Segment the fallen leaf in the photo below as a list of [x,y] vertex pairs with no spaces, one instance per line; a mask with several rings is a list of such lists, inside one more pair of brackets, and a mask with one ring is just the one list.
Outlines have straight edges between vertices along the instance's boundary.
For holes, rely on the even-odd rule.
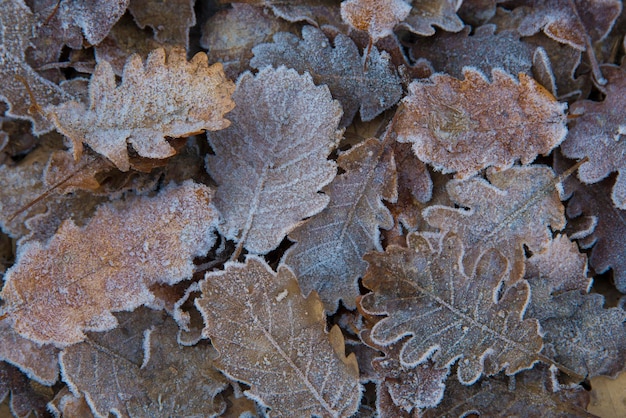
[[128,197],[123,203],[101,205],[87,225],[79,229],[72,221],[65,221],[54,236],[46,243],[31,241],[19,246],[16,264],[6,273],[2,297],[5,303],[4,308],[14,329],[23,336],[39,343],[52,343],[60,347],[80,342],[85,338],[83,331],[104,331],[116,328],[117,322],[111,311],[131,310],[151,301],[154,297],[149,291],[150,285],[161,282],[172,284],[190,278],[194,270],[193,257],[203,255],[211,248],[215,240],[212,233],[217,223],[217,214],[210,204],[212,193],[209,188],[189,182],[180,185],[167,187],[154,197]]
[[81,155],[83,142],[90,146],[93,150],[107,157],[123,172],[130,168],[127,145],[131,145],[140,156],[152,158],[166,158],[175,154],[175,150],[168,143],[164,137],[175,138],[189,136],[207,130],[225,129],[230,124],[223,116],[233,108],[234,104],[230,97],[234,88],[233,83],[226,79],[220,63],[209,67],[206,54],[199,53],[188,63],[185,50],[174,48],[167,55],[162,48],[151,52],[144,65],[140,56],[134,54],[125,65],[122,84],[116,86],[113,68],[105,61],[99,63],[90,83],[90,99],[88,106],[72,101],[53,107],[48,107],[46,111],[59,131],[72,140],[75,158]]
[[226,263],[224,271],[207,273],[201,285],[203,296],[195,302],[203,315],[206,327],[204,331],[220,354],[215,365],[229,376],[250,386],[245,395],[270,408],[273,416],[298,416],[349,417],[357,410],[361,396],[357,361],[354,355],[345,356],[344,338],[338,327],[333,327],[329,333],[325,332],[326,322],[321,301],[314,293],[303,299],[295,275],[282,265],[275,274],[259,256],[248,256],[245,263]]
[[396,25],[407,17],[411,11],[411,6],[402,0],[346,0],[341,3],[341,15],[343,20],[355,29],[368,32],[374,44],[377,40],[393,34],[393,30]]
[[195,25],[196,21],[194,9],[195,0],[178,0],[174,1],[148,0],[129,0],[128,9],[141,29],[150,26],[154,31],[154,37],[158,42],[163,43],[182,46],[185,50],[189,49],[189,29]]
[[418,35],[427,36],[435,35],[435,26],[449,32],[457,32],[463,29],[464,24],[456,14],[457,11],[462,4],[462,0],[410,0],[412,7],[411,12],[404,22],[398,26]]
[[0,362],[0,404],[6,398],[9,393],[11,394],[9,402],[10,411],[13,416],[19,418],[25,418],[29,416],[43,416],[46,412],[46,404],[52,398],[50,389],[37,384],[29,380],[16,368],[4,362]]
[[281,67],[277,69],[265,68],[255,76],[247,72],[239,78],[233,98],[237,106],[228,116],[234,125],[223,131],[209,134],[208,138],[215,155],[207,155],[207,170],[218,185],[214,203],[224,218],[218,229],[226,238],[238,242],[239,246],[253,253],[266,253],[277,247],[285,236],[305,218],[320,212],[328,203],[329,197],[317,192],[335,177],[336,164],[326,158],[338,143],[340,132],[337,128],[342,113],[338,102],[333,101],[326,86],[315,86],[309,74],[300,75],[295,71]]

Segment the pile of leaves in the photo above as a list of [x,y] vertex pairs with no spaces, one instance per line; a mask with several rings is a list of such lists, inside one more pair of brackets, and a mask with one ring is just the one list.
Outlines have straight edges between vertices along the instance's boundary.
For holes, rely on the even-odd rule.
[[15,416],[302,416],[346,417],[525,416],[588,416],[590,378],[616,375],[625,368],[626,216],[626,78],[625,49],[626,17],[620,0],[339,0],[155,1],[0,0],[0,270],[3,279],[0,310],[0,395]]

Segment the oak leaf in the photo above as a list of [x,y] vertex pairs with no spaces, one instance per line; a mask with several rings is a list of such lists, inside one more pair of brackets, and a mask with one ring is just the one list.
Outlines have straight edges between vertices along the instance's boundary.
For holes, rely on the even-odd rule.
[[120,327],[106,333],[90,333],[87,340],[67,348],[59,356],[63,372],[63,378],[75,395],[84,395],[96,417],[108,416],[111,411],[120,417],[169,416],[217,416],[227,407],[218,394],[228,385],[226,379],[214,368],[213,361],[216,356],[215,350],[206,343],[191,347],[182,347],[176,342],[177,326],[164,312],[154,312],[142,307],[134,312],[116,314]]
[[286,235],[303,219],[319,212],[328,204],[329,197],[318,192],[336,176],[336,164],[326,158],[339,142],[340,131],[336,130],[342,113],[340,105],[332,99],[327,87],[315,86],[309,74],[299,75],[296,71],[281,67],[277,69],[265,68],[255,76],[247,72],[239,78],[233,98],[237,106],[229,115],[232,125],[228,129],[209,134],[208,139],[216,155],[207,155],[207,170],[218,185],[215,204],[223,217],[218,229],[227,239],[234,240],[242,247],[253,253],[266,253],[277,247]]
[[368,32],[374,44],[377,40],[393,34],[393,30],[396,25],[407,17],[411,11],[411,6],[402,0],[346,0],[341,3],[341,13],[342,19],[355,29]]
[[140,156],[152,158],[166,158],[175,154],[175,150],[168,143],[165,137],[183,137],[209,130],[223,129],[230,124],[223,116],[233,108],[234,104],[230,97],[234,88],[233,83],[226,79],[220,63],[209,67],[206,54],[199,53],[187,63],[185,50],[174,48],[167,55],[163,49],[158,49],[149,54],[144,67],[141,57],[135,55],[129,58],[125,67],[121,85],[116,86],[113,68],[105,61],[99,63],[90,83],[89,106],[72,101],[46,110],[58,130],[72,140],[75,157],[81,156],[83,142],[99,153],[107,157],[123,172],[130,168],[127,143],[131,145]]
[[117,323],[111,311],[130,310],[150,302],[153,298],[148,287],[155,283],[175,283],[191,277],[194,269],[192,261],[194,256],[204,255],[216,241],[212,233],[217,223],[217,215],[210,203],[212,193],[209,188],[189,182],[179,186],[170,186],[154,197],[131,197],[117,205],[111,204],[101,205],[87,225],[78,228],[72,221],[65,221],[54,236],[46,244],[31,240],[20,247],[15,265],[6,273],[2,297],[13,328],[23,336],[39,343],[51,343],[62,347],[82,341],[85,337],[83,331],[103,331],[115,328]]
[[578,170],[578,178],[585,183],[596,183],[605,178],[612,172],[618,171],[618,175],[612,190],[611,197],[616,207],[622,210],[626,209],[626,162],[624,158],[626,147],[624,140],[626,133],[626,100],[623,93],[626,88],[626,69],[610,65],[601,66],[604,75],[609,82],[604,88],[606,92],[606,98],[601,102],[596,102],[589,100],[578,101],[571,106],[570,114],[577,116],[572,122],[569,135],[561,147],[563,154],[569,158],[579,158],[588,157],[588,161],[583,163]]
[[4,405],[4,401],[8,394],[11,394],[9,402],[10,411],[13,416],[19,418],[26,418],[30,416],[45,416],[47,403],[52,397],[49,388],[38,386],[44,390],[39,390],[18,369],[4,362],[0,362],[0,404]]
[[150,26],[154,31],[154,37],[158,42],[163,43],[182,46],[186,51],[189,47],[189,29],[196,24],[196,20],[193,0],[185,0],[169,1],[165,2],[156,0],[129,0],[128,9],[141,29]]
[[559,230],[565,226],[564,208],[561,203],[554,173],[549,167],[535,165],[524,167],[516,167],[500,172],[490,171],[487,175],[488,183],[485,179],[475,178],[463,181],[451,180],[447,185],[448,194],[453,202],[462,208],[456,208],[437,205],[430,206],[423,211],[423,216],[430,225],[444,231],[452,231],[462,239],[465,248],[464,263],[466,271],[471,271],[475,262],[482,252],[490,248],[497,248],[509,261],[511,272],[510,279],[514,281],[523,277],[524,269],[524,244],[534,253],[540,252],[552,239],[552,229]]
[[546,90],[526,74],[519,73],[519,84],[509,75],[497,69],[492,70],[493,83],[489,83],[482,73],[472,68],[464,68],[465,80],[460,80],[441,74],[436,74],[426,81],[414,81],[409,87],[409,95],[404,98],[395,128],[399,142],[411,142],[415,153],[422,161],[432,164],[436,169],[446,173],[456,172],[458,178],[466,178],[487,167],[493,166],[499,169],[510,168],[517,159],[523,164],[531,163],[538,154],[546,154],[563,141],[567,132],[565,124],[565,104],[560,103]]
[[407,18],[398,26],[418,35],[427,36],[435,35],[435,26],[449,32],[456,32],[461,31],[464,25],[460,18],[455,14],[461,5],[462,0],[410,0],[412,7],[411,12]]
[[230,377],[250,385],[247,396],[270,408],[273,416],[300,416],[349,417],[357,410],[361,395],[357,362],[354,355],[344,356],[344,339],[337,325],[327,333],[323,306],[317,295],[312,294],[306,299],[302,297],[296,278],[289,268],[281,265],[276,274],[260,257],[247,256],[245,263],[226,263],[224,271],[207,273],[201,285],[203,298],[196,299],[196,304],[202,313],[206,324],[205,333],[219,353],[216,366]]
[[[0,75],[2,79],[0,86],[0,100],[6,101],[9,105],[7,115],[32,121],[33,125],[33,133],[37,135],[50,131],[54,126],[40,113],[32,107],[39,106],[55,105],[75,98],[57,85],[45,79],[35,72],[33,68],[25,62],[25,51],[33,34],[35,22],[33,14],[23,0],[1,0],[0,5],[0,66]],[[31,102],[34,98],[36,103]]]
[[307,295],[314,289],[319,295],[328,312],[335,312],[340,300],[350,309],[354,309],[359,290],[357,280],[364,273],[367,266],[362,258],[365,253],[374,249],[381,251],[379,227],[389,229],[393,224],[392,216],[381,200],[394,201],[396,197],[396,173],[394,160],[391,154],[379,140],[371,138],[338,157],[337,164],[346,172],[338,177],[323,190],[330,198],[329,206],[289,234],[289,238],[298,243],[288,250],[283,261],[296,272],[303,293]]
[[371,338],[377,344],[388,346],[406,336],[411,336],[403,345],[399,358],[402,365],[413,366],[432,358],[437,368],[446,368],[458,359],[458,379],[465,384],[473,384],[484,374],[495,374],[504,368],[509,376],[534,365],[542,346],[537,319],[522,319],[530,297],[528,282],[522,281],[501,291],[506,276],[507,260],[496,250],[488,250],[482,253],[471,276],[465,274],[461,263],[463,244],[458,237],[448,234],[443,237],[438,250],[433,248],[425,238],[417,234],[409,234],[407,248],[389,246],[384,253],[371,252],[364,257],[369,265],[362,284],[373,292],[361,298],[361,307],[369,314],[388,315],[372,327]]
[[316,84],[327,84],[334,98],[340,102],[344,113],[340,124],[341,128],[350,125],[358,110],[363,121],[369,121],[398,102],[402,95],[401,79],[391,64],[389,55],[385,52],[380,52],[374,46],[370,51],[366,67],[364,69],[363,60],[355,43],[346,35],[339,33],[332,43],[321,30],[311,26],[304,26],[302,30],[302,40],[290,33],[282,32],[274,35],[274,43],[257,45],[253,49],[254,57],[250,64],[255,68],[262,68],[268,65],[276,67],[283,65],[296,69],[300,73],[309,72]]

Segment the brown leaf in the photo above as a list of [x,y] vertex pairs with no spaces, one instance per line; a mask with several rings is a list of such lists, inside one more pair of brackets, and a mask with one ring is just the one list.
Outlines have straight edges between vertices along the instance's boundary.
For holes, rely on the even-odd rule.
[[281,0],[246,0],[247,2],[270,7],[275,15],[290,22],[305,22],[316,27],[331,26],[339,28],[345,26],[342,21],[338,4],[338,0],[291,0],[287,1]]
[[163,49],[152,51],[144,65],[138,55],[131,56],[125,67],[122,84],[116,86],[113,68],[105,61],[99,63],[90,83],[90,101],[88,106],[75,102],[69,102],[46,110],[59,131],[71,139],[76,157],[81,155],[83,141],[97,152],[106,156],[123,172],[131,168],[127,150],[127,141],[140,156],[161,159],[174,155],[175,151],[168,143],[164,137],[184,137],[207,130],[223,129],[230,124],[223,116],[233,108],[234,104],[230,97],[234,88],[233,83],[226,79],[220,64],[208,66],[206,53],[199,53],[188,63],[185,50],[174,48],[167,55]]
[[7,115],[32,121],[34,134],[39,135],[51,130],[53,126],[34,106],[44,107],[48,105],[55,105],[75,98],[67,93],[57,85],[41,77],[25,61],[25,51],[33,34],[35,21],[32,13],[22,0],[0,0],[0,52],[0,76],[3,80],[0,84],[0,100],[6,101],[9,105]]
[[389,55],[373,47],[368,55],[367,68],[364,68],[363,60],[355,43],[346,35],[338,34],[331,43],[321,30],[311,26],[305,26],[302,30],[302,40],[290,33],[282,32],[274,35],[274,43],[257,45],[253,48],[254,58],[250,61],[253,68],[262,68],[268,65],[276,67],[283,65],[296,69],[300,73],[309,72],[316,84],[327,84],[334,98],[342,104],[344,114],[340,124],[341,128],[349,125],[359,109],[362,121],[369,121],[398,102],[402,95],[401,81],[396,71],[391,64]]
[[473,384],[484,374],[495,374],[504,368],[509,376],[534,365],[542,346],[539,325],[535,319],[522,319],[530,296],[528,282],[521,281],[501,292],[507,269],[507,261],[497,250],[489,250],[482,253],[471,276],[465,274],[461,263],[463,244],[458,237],[448,234],[442,238],[439,250],[433,248],[424,237],[412,233],[409,237],[409,249],[390,245],[384,253],[369,253],[364,257],[369,266],[362,284],[373,292],[361,298],[361,306],[367,313],[386,316],[372,328],[371,337],[374,343],[387,346],[407,335],[412,336],[403,345],[399,358],[402,365],[415,366],[432,358],[437,368],[446,368],[458,359],[458,379],[465,384]]
[[120,327],[103,334],[90,333],[86,341],[67,348],[60,355],[64,378],[74,393],[84,395],[96,416],[108,416],[111,411],[120,417],[193,416],[215,416],[224,411],[226,405],[218,394],[227,386],[226,379],[214,367],[215,350],[207,344],[190,347],[180,347],[176,341],[178,326],[165,315],[143,308],[134,312],[117,314]]
[[42,386],[28,380],[19,370],[4,362],[0,362],[0,404],[10,392],[10,409],[13,416],[19,418],[25,418],[31,416],[44,416],[47,402],[52,398],[52,391],[48,388]]
[[331,198],[328,207],[292,232],[288,237],[298,243],[287,251],[283,262],[293,269],[297,276],[303,293],[307,295],[313,290],[318,292],[327,312],[335,312],[340,299],[348,309],[354,309],[359,291],[357,280],[365,271],[367,265],[362,259],[364,254],[374,249],[381,251],[379,227],[387,229],[393,226],[393,219],[381,199],[392,201],[396,198],[396,180],[395,165],[392,155],[378,139],[371,138],[338,157],[338,166],[346,172],[338,177],[323,190]]
[[247,72],[239,78],[233,98],[237,105],[229,117],[234,124],[224,131],[209,134],[208,139],[216,155],[207,155],[207,169],[218,185],[215,203],[224,218],[218,229],[228,239],[234,240],[253,253],[266,253],[277,247],[286,235],[303,219],[319,212],[328,204],[329,198],[317,192],[336,176],[336,164],[326,158],[339,141],[340,131],[336,131],[342,113],[338,102],[333,101],[326,86],[315,86],[309,74],[300,75],[295,71],[281,67],[263,69],[255,76]]
[[626,100],[624,94],[626,87],[626,71],[622,68],[610,65],[601,66],[604,75],[609,83],[604,87],[606,91],[606,98],[601,102],[585,100],[574,103],[570,110],[570,114],[578,116],[573,120],[567,140],[562,144],[561,149],[564,155],[569,158],[579,158],[588,157],[589,160],[581,165],[578,171],[578,178],[585,183],[596,183],[605,178],[612,172],[618,171],[618,175],[612,190],[611,198],[616,207],[622,210],[626,209],[626,161],[623,156],[626,151],[623,137],[626,133],[625,121],[626,117]]
[[52,412],[55,417],[72,418],[90,418],[94,417],[88,404],[84,397],[75,397],[66,386],[48,403],[48,411]]
[[450,380],[443,402],[435,409],[424,410],[420,416],[424,418],[470,416],[474,414],[489,417],[514,417],[537,418],[551,417],[558,418],[569,418],[594,417],[586,412],[585,408],[589,402],[589,394],[580,386],[569,387],[558,384],[553,371],[544,366],[537,366],[531,370],[524,371],[514,376],[504,376],[500,375],[482,380],[472,386],[467,386]]
[[245,264],[227,262],[224,271],[208,273],[201,285],[203,297],[196,300],[196,304],[203,314],[206,326],[205,331],[220,354],[216,364],[218,368],[230,376],[251,386],[245,395],[272,409],[276,416],[300,416],[349,417],[357,410],[361,394],[357,361],[354,355],[345,356],[343,336],[337,325],[327,334],[322,302],[314,293],[305,299],[301,295],[296,278],[289,268],[281,266],[275,274],[259,256],[247,256]]
[[358,30],[367,31],[374,42],[380,39],[393,34],[393,30],[396,25],[407,17],[411,11],[411,6],[402,0],[344,0],[341,5],[341,13],[342,19],[352,27]]
[[174,1],[148,0],[130,0],[128,7],[129,12],[132,14],[139,27],[143,29],[149,25],[154,31],[154,37],[158,42],[163,43],[182,46],[186,51],[189,47],[189,29],[196,24],[196,20],[193,7],[195,2],[194,0],[178,0]]
[[546,90],[527,75],[519,73],[519,84],[509,75],[499,70],[492,70],[492,84],[479,72],[468,67],[464,71],[465,79],[461,81],[447,75],[435,74],[427,81],[414,81],[409,87],[409,95],[402,100],[403,107],[395,126],[399,142],[411,142],[415,153],[422,161],[432,164],[436,169],[446,173],[456,172],[458,178],[466,178],[487,167],[493,166],[499,169],[510,168],[517,159],[524,164],[531,163],[539,153],[546,154],[563,141],[567,132],[565,125],[565,104],[560,103]]
[[96,179],[96,175],[102,172],[112,169],[113,165],[106,159],[92,152],[84,153],[79,161],[76,161],[70,153],[63,151],[54,151],[51,155],[43,174],[44,183],[48,190],[54,188],[55,192],[63,194],[78,190],[97,191],[101,186],[100,182]]
[[626,415],[626,373],[623,372],[615,379],[608,378],[603,376],[590,379],[590,384],[592,388],[591,393],[591,400],[588,409],[589,412],[601,417],[614,417]]
[[154,197],[131,197],[117,205],[109,204],[101,205],[87,225],[79,229],[72,221],[63,222],[56,234],[45,244],[31,240],[19,247],[16,263],[6,274],[2,297],[13,328],[23,336],[41,343],[52,343],[60,347],[80,342],[85,338],[83,331],[105,331],[116,327],[117,323],[110,311],[131,310],[152,300],[153,296],[149,291],[150,285],[161,282],[172,284],[191,277],[194,268],[192,261],[194,256],[204,255],[212,246],[215,239],[212,233],[217,223],[217,214],[210,204],[212,193],[207,187],[188,182],[180,186],[169,186]]
[[437,205],[426,208],[423,212],[424,217],[430,225],[444,231],[453,231],[462,239],[465,248],[464,263],[466,271],[472,271],[474,264],[482,252],[490,248],[496,248],[508,259],[511,270],[510,280],[514,281],[523,277],[524,267],[524,244],[534,253],[540,252],[552,239],[552,230],[561,230],[565,225],[564,208],[560,201],[554,173],[549,167],[536,165],[525,167],[515,167],[502,172],[488,172],[488,182],[478,177],[464,181],[452,180],[447,185],[448,192],[453,202],[463,208],[455,208]]
[[412,7],[410,15],[398,26],[418,35],[430,36],[435,34],[435,26],[449,32],[457,32],[463,29],[464,24],[456,14],[462,2],[458,0],[411,0]]

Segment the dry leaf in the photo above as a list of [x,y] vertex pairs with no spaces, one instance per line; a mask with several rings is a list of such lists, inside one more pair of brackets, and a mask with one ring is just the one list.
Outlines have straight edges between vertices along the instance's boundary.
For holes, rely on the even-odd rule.
[[[34,106],[40,106],[55,105],[75,98],[67,93],[57,85],[41,77],[25,61],[25,51],[33,34],[35,21],[32,13],[22,0],[0,0],[0,64],[0,75],[2,79],[0,86],[0,99],[5,101],[10,105],[6,115],[32,121],[34,134],[39,135],[51,130],[53,126]],[[31,102],[34,98],[36,103]]]
[[223,412],[226,406],[218,393],[225,389],[228,381],[214,367],[215,350],[207,344],[190,347],[179,346],[176,340],[178,326],[164,313],[157,313],[144,308],[134,312],[118,314],[119,328],[103,334],[90,334],[86,341],[67,348],[60,355],[64,379],[76,395],[81,394],[87,399],[95,415],[107,417],[111,411],[120,417],[194,416],[216,416]]
[[626,134],[626,102],[624,92],[626,88],[626,71],[622,68],[610,65],[601,66],[604,75],[609,82],[604,88],[606,92],[606,98],[601,102],[585,100],[574,103],[570,110],[570,114],[575,115],[567,140],[562,144],[561,149],[564,155],[569,158],[579,158],[588,157],[589,161],[582,164],[578,171],[578,178],[585,183],[596,183],[605,178],[612,172],[618,171],[618,175],[612,190],[611,198],[616,207],[622,210],[626,209],[626,162],[624,155],[626,148],[622,137]]
[[436,169],[446,173],[457,172],[457,177],[465,178],[475,174],[480,170],[492,166],[501,169],[509,168],[519,159],[523,165],[532,162],[538,154],[546,154],[563,141],[567,132],[565,125],[565,104],[560,103],[546,90],[527,75],[519,73],[519,84],[509,75],[499,70],[492,70],[492,84],[477,69],[465,68],[464,72],[465,80],[459,80],[443,74],[435,74],[427,81],[414,81],[409,87],[409,95],[402,100],[403,108],[398,117],[395,127],[400,142],[411,142],[415,153],[422,161],[432,164]]
[[9,393],[11,394],[9,404],[12,415],[18,418],[25,418],[31,416],[43,416],[46,412],[46,404],[52,397],[50,389],[29,381],[19,370],[4,362],[0,362],[0,404],[4,400]]
[[94,417],[88,404],[84,397],[77,397],[72,394],[66,386],[48,403],[47,409],[57,418],[90,418]]
[[489,172],[487,177],[489,182],[476,177],[465,181],[453,180],[448,183],[447,190],[453,202],[462,208],[456,208],[437,205],[426,208],[423,212],[423,216],[430,225],[444,231],[453,231],[462,239],[465,249],[464,260],[465,270],[469,272],[481,253],[490,248],[496,248],[508,259],[511,270],[510,280],[514,281],[523,277],[524,271],[524,244],[534,253],[540,252],[552,239],[552,230],[561,230],[565,225],[564,208],[560,201],[554,173],[549,167],[535,165],[526,167],[515,167],[502,172]]
[[355,29],[368,32],[371,38],[374,43],[380,39],[393,34],[393,30],[396,25],[407,17],[411,11],[411,6],[402,0],[346,0],[341,3],[341,15],[343,20]]
[[254,58],[250,61],[253,68],[262,68],[268,65],[276,67],[283,65],[296,69],[300,73],[309,72],[316,84],[327,84],[334,98],[342,104],[344,114],[340,126],[344,127],[350,125],[358,110],[363,121],[370,121],[385,110],[396,104],[402,95],[401,79],[391,64],[389,55],[385,52],[380,52],[374,47],[370,50],[366,68],[364,68],[363,60],[355,43],[347,35],[339,34],[331,42],[321,30],[311,26],[304,26],[302,30],[302,39],[290,33],[282,32],[274,35],[274,44],[260,44],[253,48]]
[[139,27],[143,29],[148,25],[154,30],[154,36],[157,42],[183,46],[185,50],[189,49],[189,29],[196,24],[194,9],[195,0],[171,0],[167,1],[157,0],[130,0],[128,7],[129,12],[132,14]]
[[338,326],[327,333],[322,303],[315,294],[303,299],[295,275],[282,265],[275,274],[259,256],[247,256],[245,264],[227,262],[224,271],[208,273],[201,285],[203,297],[195,301],[204,316],[206,327],[204,331],[220,354],[215,365],[231,377],[250,385],[247,396],[270,408],[273,416],[298,416],[349,417],[357,410],[361,395],[357,362],[354,355],[344,356],[344,339]]
[[399,27],[419,35],[428,36],[435,34],[435,26],[449,32],[456,32],[461,31],[464,25],[460,18],[455,14],[461,5],[462,0],[411,0],[412,8],[410,14]]
[[373,292],[361,298],[361,307],[369,314],[388,315],[372,327],[371,338],[374,343],[387,346],[408,335],[412,336],[403,344],[399,357],[401,365],[415,366],[432,358],[437,368],[445,368],[458,360],[458,379],[465,384],[471,384],[477,381],[483,373],[487,375],[495,374],[504,368],[509,376],[533,366],[543,345],[537,319],[522,319],[531,293],[526,281],[502,288],[507,269],[507,260],[496,250],[487,250],[480,255],[475,269],[469,276],[464,273],[462,265],[463,245],[458,237],[448,233],[442,238],[440,251],[434,249],[422,235],[411,234],[408,239],[409,249],[390,245],[384,253],[370,252],[364,257],[369,266],[362,284]]
[[326,159],[329,153],[337,145],[340,133],[337,128],[342,113],[338,102],[333,101],[326,86],[315,86],[309,74],[300,75],[295,71],[281,67],[277,69],[266,68],[254,76],[248,72],[239,78],[233,98],[238,106],[228,115],[233,125],[224,131],[209,134],[208,139],[216,155],[207,155],[207,169],[218,185],[214,203],[224,218],[218,229],[228,239],[234,240],[253,253],[266,253],[277,247],[285,236],[303,219],[319,212],[328,204],[329,197],[317,192],[336,176],[336,164]]
[[589,412],[600,417],[616,417],[626,415],[626,373],[621,373],[617,378],[613,379],[605,377],[597,377],[590,380],[590,384],[592,388],[591,393],[591,399],[588,408]]
[[[46,109],[59,131],[71,139],[76,159],[81,154],[83,142],[90,146],[93,150],[107,157],[123,172],[130,168],[127,145],[131,145],[140,156],[161,159],[175,155],[175,150],[168,143],[165,137],[183,137],[209,130],[223,129],[230,124],[223,116],[233,108],[234,104],[230,97],[234,88],[233,83],[226,79],[220,63],[209,67],[206,54],[199,53],[188,63],[185,50],[174,48],[167,55],[163,49],[157,49],[149,55],[144,66],[141,57],[133,55],[125,65],[122,84],[116,86],[113,68],[105,61],[99,63],[90,83],[90,101],[88,107],[75,101]],[[128,109],[122,113],[119,109]]]
[[117,205],[110,204],[100,206],[87,226],[79,228],[71,221],[64,222],[54,236],[45,244],[31,240],[19,247],[16,263],[6,274],[2,297],[13,328],[23,336],[40,343],[52,343],[60,347],[80,342],[85,338],[83,331],[103,331],[115,328],[117,323],[111,311],[131,310],[151,301],[153,297],[149,290],[150,285],[161,282],[172,284],[191,277],[194,267],[192,261],[194,256],[204,255],[216,241],[212,233],[217,223],[217,214],[210,204],[212,193],[207,187],[188,182],[180,186],[170,186],[154,197],[131,197]]

